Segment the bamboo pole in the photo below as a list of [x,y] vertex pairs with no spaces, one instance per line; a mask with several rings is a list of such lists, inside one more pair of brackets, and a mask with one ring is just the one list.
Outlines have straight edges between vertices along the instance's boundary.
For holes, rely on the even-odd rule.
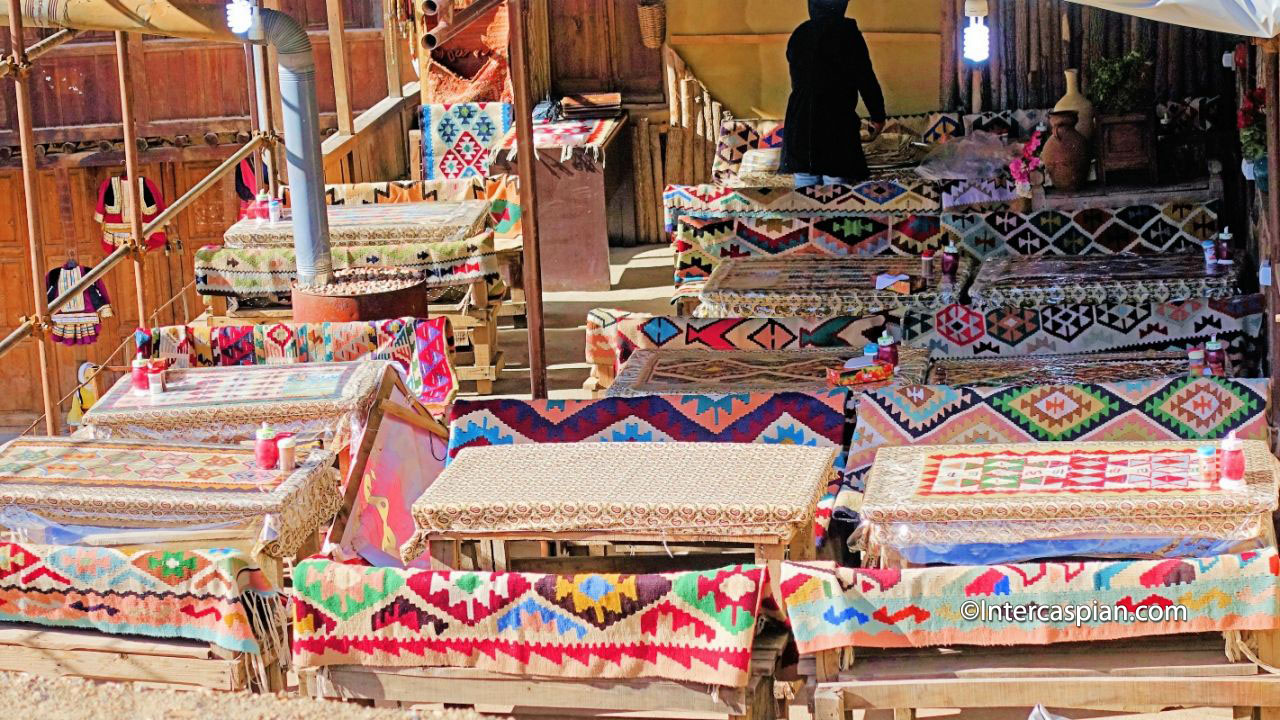
[[[26,211],[29,261],[35,319],[39,322],[48,322],[49,314],[46,291],[42,269],[44,260],[39,209],[39,203],[29,74],[25,46],[20,0],[9,0],[8,5],[10,35],[14,66],[16,110],[21,148],[21,163]],[[59,433],[59,409],[53,388],[52,367],[52,339],[43,332],[37,343],[46,434],[53,436]]]
[[147,324],[145,302],[145,238],[143,234],[141,176],[139,169],[136,119],[133,115],[133,93],[132,80],[129,70],[129,62],[126,32],[115,31],[117,70],[119,85],[126,174],[125,198],[129,207],[127,215],[134,250],[133,261],[133,274],[139,326],[145,328]]
[[682,164],[684,173],[682,180],[687,184],[696,184],[693,147],[696,140],[694,120],[693,97],[690,77],[682,73],[680,84],[681,119],[680,124],[683,129]]
[[715,145],[719,129],[719,124],[714,115],[713,103],[710,94],[704,85],[698,83],[702,93],[702,104],[704,127],[704,134],[701,159],[702,177],[702,182],[707,183],[711,182],[711,174]]
[[545,399],[548,394],[541,269],[538,229],[537,174],[538,162],[532,129],[532,102],[529,92],[529,84],[526,21],[526,0],[509,0],[508,9],[510,21],[509,50],[513,83],[522,215],[523,247],[523,274],[527,317],[531,394],[534,399]]

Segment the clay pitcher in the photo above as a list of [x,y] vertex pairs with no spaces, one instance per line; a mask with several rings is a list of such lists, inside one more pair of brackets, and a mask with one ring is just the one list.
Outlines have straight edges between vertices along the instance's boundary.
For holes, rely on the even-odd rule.
[[1050,112],[1051,135],[1045,144],[1041,157],[1055,188],[1069,192],[1078,190],[1087,179],[1090,163],[1088,152],[1088,141],[1076,128],[1079,118],[1077,111]]

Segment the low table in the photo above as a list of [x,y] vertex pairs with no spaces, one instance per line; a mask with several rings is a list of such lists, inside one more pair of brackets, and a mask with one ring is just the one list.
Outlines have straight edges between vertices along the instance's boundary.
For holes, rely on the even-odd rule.
[[918,258],[878,257],[834,258],[731,259],[719,264],[700,292],[701,303],[695,314],[700,317],[817,317],[860,316],[907,310],[929,312],[956,303],[974,268],[967,256],[960,258],[956,281],[943,280],[940,261],[935,261],[933,275],[925,288],[906,295],[876,288],[876,277],[882,274],[905,274],[915,278],[921,275],[922,261]]
[[[833,388],[827,379],[827,370],[841,367],[847,359],[861,356],[861,349],[836,348],[778,351],[718,351],[691,349],[667,350],[638,350],[627,360],[607,393],[607,397],[626,397],[659,394],[715,394],[749,392],[823,392]],[[898,368],[892,383],[924,384],[929,364],[929,353],[925,349],[900,347]],[[887,382],[857,386],[856,390],[869,390],[891,384]]]
[[985,259],[970,291],[971,305],[984,311],[1005,308],[1040,308],[1048,305],[1111,304],[1138,305],[1175,302],[1197,299],[1221,299],[1236,295],[1239,265],[1216,266],[1208,271],[1202,255],[1185,255],[1113,256],[998,257]]
[[817,501],[831,482],[836,449],[794,446],[709,443],[570,443],[479,447],[462,450],[412,507],[418,533],[404,549],[405,559],[416,557],[434,540],[454,541],[446,564],[457,563],[459,540],[533,540],[659,543],[724,543],[754,547],[757,562],[778,565],[789,547],[793,557],[810,557],[813,552],[812,532]]
[[[489,219],[490,202],[483,200],[452,202],[420,202],[373,205],[339,205],[327,206],[330,243],[333,247],[379,245],[398,242],[419,243],[452,242],[461,241],[483,232]],[[256,219],[239,220],[224,233],[224,246],[228,248],[293,247],[294,229],[291,209],[284,209],[280,222],[273,222]]]
[[1046,385],[1075,383],[1090,384],[1120,382],[1187,375],[1189,371],[1187,355],[1182,352],[1154,352],[1150,353],[1123,353],[1044,355],[981,359],[939,359],[930,364],[927,384],[942,385]]
[[[205,445],[133,441],[22,437],[0,449],[0,507],[12,505],[58,524],[95,527],[100,544],[131,546],[155,541],[170,545],[187,540],[200,548],[215,546],[225,540],[241,551],[251,552],[274,582],[281,579],[280,559],[293,556],[339,509],[338,476],[332,451],[312,451],[293,471],[258,470],[252,449],[233,445]],[[131,532],[125,529],[151,529],[154,533]]]
[[1052,443],[886,447],[879,450],[867,478],[862,515],[870,530],[869,542],[889,564],[992,564],[1052,557],[1199,557],[1257,549],[1271,534],[1271,512],[1277,508],[1277,461],[1262,441],[1244,441],[1246,488],[1232,489],[1220,486],[1215,468],[1206,476],[1199,471],[1196,450],[1206,443],[1177,442],[1139,443]]
[[385,396],[384,386],[395,372],[389,361],[367,361],[352,363],[314,363],[175,369],[166,371],[167,390],[159,395],[134,391],[126,374],[84,415],[83,424],[91,437],[99,439],[118,438],[148,439],[208,443],[230,443],[253,439],[256,429],[268,421],[277,431],[317,437],[335,448],[342,446],[363,427],[373,406]]

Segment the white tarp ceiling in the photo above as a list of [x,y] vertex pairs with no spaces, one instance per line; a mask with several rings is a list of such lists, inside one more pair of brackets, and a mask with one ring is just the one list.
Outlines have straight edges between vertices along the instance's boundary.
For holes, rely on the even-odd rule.
[[1070,1],[1162,22],[1220,32],[1265,38],[1270,38],[1280,34],[1280,0],[1072,0]]

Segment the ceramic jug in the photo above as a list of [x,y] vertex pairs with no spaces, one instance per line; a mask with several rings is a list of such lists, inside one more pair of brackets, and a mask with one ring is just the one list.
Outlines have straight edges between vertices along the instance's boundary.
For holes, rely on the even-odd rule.
[[1073,111],[1077,112],[1079,117],[1076,128],[1086,139],[1092,139],[1095,127],[1095,109],[1093,103],[1079,91],[1079,71],[1074,69],[1064,70],[1067,92],[1058,102],[1053,109],[1056,112]]
[[1056,189],[1069,192],[1077,190],[1087,181],[1090,163],[1087,139],[1076,128],[1078,114],[1074,111],[1050,112],[1051,134],[1044,147],[1041,158]]

